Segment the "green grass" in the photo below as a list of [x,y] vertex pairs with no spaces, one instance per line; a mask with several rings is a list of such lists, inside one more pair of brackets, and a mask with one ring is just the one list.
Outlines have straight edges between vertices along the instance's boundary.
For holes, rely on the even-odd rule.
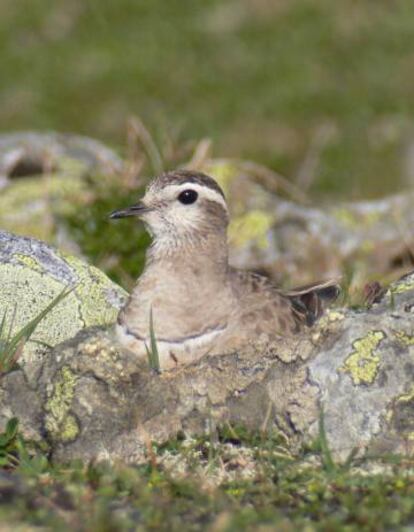
[[0,7],[0,118],[2,130],[50,128],[85,133],[117,145],[124,144],[126,118],[133,114],[140,114],[160,145],[173,145],[192,138],[211,137],[216,143],[217,155],[245,157],[267,164],[294,180],[300,175],[310,178],[312,191],[349,197],[376,196],[392,191],[412,175],[409,163],[413,140],[411,125],[414,117],[414,4],[408,0],[369,0],[333,2],[329,0],[207,0],[118,0],[114,2],[95,0],[19,0],[3,0]]
[[159,353],[155,334],[152,307],[150,310],[149,326],[150,338],[150,346],[145,345],[145,347],[147,354],[149,366],[151,369],[158,373],[160,372],[160,368]]
[[[16,364],[23,350],[25,344],[31,337],[39,323],[43,320],[46,315],[67,296],[74,289],[66,288],[47,305],[42,311],[23,327],[19,331],[12,333],[14,322],[14,313],[19,309],[10,310],[12,317],[8,319],[8,309],[4,311],[0,325],[0,379],[2,374],[9,372]],[[5,325],[8,321],[9,325]]]
[[370,460],[364,463],[354,460],[350,467],[325,468],[319,451],[304,448],[297,457],[281,452],[284,443],[277,436],[252,433],[240,427],[227,427],[217,432],[213,456],[210,451],[211,437],[190,440],[181,438],[154,449],[148,463],[137,466],[98,464],[88,466],[79,462],[63,465],[52,465],[43,453],[19,437],[15,420],[11,421],[5,433],[0,436],[0,456],[6,441],[10,462],[0,475],[0,520],[9,527],[24,522],[28,524],[62,530],[217,530],[221,531],[256,530],[259,525],[276,526],[288,531],[335,530],[364,531],[397,530],[410,523],[414,517],[414,485],[411,462],[397,459],[372,463],[377,470],[367,476]]

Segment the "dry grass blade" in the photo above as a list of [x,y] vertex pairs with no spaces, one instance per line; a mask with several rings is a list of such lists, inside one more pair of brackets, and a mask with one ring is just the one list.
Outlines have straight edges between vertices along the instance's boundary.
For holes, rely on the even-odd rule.
[[142,145],[147,155],[152,167],[153,172],[157,175],[163,173],[164,169],[163,160],[160,152],[153,138],[139,117],[133,117],[129,119],[128,128],[131,135],[135,135],[135,137]]
[[253,177],[255,181],[262,185],[267,190],[276,194],[280,194],[281,191],[293,200],[301,204],[309,204],[310,202],[308,197],[299,187],[292,183],[285,177],[277,172],[257,163],[228,158],[221,158],[208,161],[209,163],[230,164],[238,168],[242,172]]
[[211,154],[212,142],[210,138],[204,138],[198,142],[194,150],[193,155],[191,159],[185,166],[187,168],[191,170],[198,170],[202,169],[206,162],[210,158]]

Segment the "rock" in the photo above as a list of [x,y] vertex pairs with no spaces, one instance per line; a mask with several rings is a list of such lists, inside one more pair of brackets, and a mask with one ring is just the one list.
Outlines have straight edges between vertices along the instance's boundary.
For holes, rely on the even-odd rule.
[[22,366],[25,384],[30,386],[35,383],[42,369],[45,357],[49,356],[52,347],[63,341],[76,335],[78,331],[86,327],[111,323],[115,320],[126,294],[121,288],[111,281],[100,271],[77,258],[60,253],[45,243],[33,239],[21,237],[0,230],[0,321],[6,315],[6,331],[12,323],[12,332],[16,332],[36,316],[57,296],[67,287],[74,288],[72,292],[64,299],[41,321],[31,339],[26,345],[19,362]]
[[143,461],[150,442],[162,443],[181,433],[194,435],[205,433],[222,423],[241,424],[253,429],[276,430],[283,433],[293,451],[318,436],[321,408],[324,412],[325,430],[330,448],[336,457],[344,459],[356,448],[361,452],[412,452],[412,435],[414,424],[414,395],[412,390],[414,343],[412,324],[414,308],[414,273],[391,286],[380,301],[370,308],[330,310],[307,335],[270,345],[262,337],[242,351],[221,356],[205,357],[196,364],[158,375],[121,350],[114,341],[110,330],[99,328],[82,329],[76,336],[56,346],[51,355],[43,358],[38,378],[28,385],[23,369],[18,369],[2,377],[0,402],[3,419],[14,414],[20,418],[26,436],[38,439],[46,437],[54,460],[65,461],[76,458],[88,461],[106,459],[135,463]]
[[[340,203],[323,207],[311,206],[297,189],[275,173],[259,165],[243,161],[212,159],[203,164],[202,169],[217,179],[225,191],[232,215],[230,228],[231,262],[237,267],[264,270],[278,282],[287,277],[299,284],[332,277],[354,274],[354,284],[361,284],[374,277],[394,279],[412,267],[414,239],[411,229],[414,223],[414,192],[409,190],[405,193],[378,200]],[[282,192],[292,198],[288,201],[280,196]]]
[[[354,285],[360,285],[374,277],[394,279],[412,266],[414,241],[410,228],[414,222],[413,191],[383,199],[350,203],[339,203],[322,207],[309,204],[309,199],[293,184],[269,169],[251,162],[225,159],[206,159],[198,168],[216,178],[225,191],[232,215],[230,230],[230,260],[237,267],[263,270],[279,283],[288,279],[289,283],[300,284],[322,279],[352,274]],[[122,160],[112,151],[100,143],[85,137],[52,133],[17,133],[0,136],[0,228],[16,233],[31,236],[47,241],[68,252],[80,255],[82,251],[64,221],[73,216],[93,200],[89,180],[93,174],[99,174],[99,183],[120,186],[119,176],[125,166]]]
[[97,141],[84,137],[66,134],[25,132],[20,133],[0,135],[0,227],[15,233],[38,238],[57,245],[62,249],[72,252],[78,252],[77,244],[70,236],[61,220],[62,216],[82,207],[88,195],[90,175],[100,174],[102,179],[111,179],[122,170],[123,164],[114,152]]

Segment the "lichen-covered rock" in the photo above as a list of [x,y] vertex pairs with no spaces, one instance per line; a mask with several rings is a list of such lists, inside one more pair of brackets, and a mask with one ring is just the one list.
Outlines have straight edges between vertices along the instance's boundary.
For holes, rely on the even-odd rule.
[[98,174],[104,179],[112,179],[122,168],[122,162],[113,151],[96,141],[85,137],[67,134],[26,132],[0,135],[0,228],[22,235],[35,237],[57,245],[61,248],[71,251],[76,250],[76,244],[60,221],[63,216],[82,206],[89,194],[88,190],[90,186],[88,180],[91,175]]
[[[204,163],[202,169],[217,179],[225,191],[232,215],[230,227],[231,262],[238,267],[264,269],[275,278],[288,277],[298,283],[307,283],[319,278],[335,277],[351,272],[357,276],[354,282],[361,283],[373,276],[397,276],[407,270],[412,262],[413,235],[409,228],[414,225],[414,195],[412,191],[379,200],[335,204],[322,207],[310,206],[293,186],[283,181],[279,184],[277,175],[258,165],[241,161],[212,159]],[[283,199],[277,191],[290,195],[290,200]],[[266,175],[266,188],[262,177]],[[273,189],[269,192],[269,181]]]
[[265,338],[257,339],[242,351],[221,356],[207,356],[190,366],[157,375],[131,354],[121,351],[110,330],[99,328],[83,329],[74,337],[55,347],[51,355],[42,359],[42,369],[29,387],[23,369],[18,369],[3,377],[0,383],[0,402],[3,419],[12,414],[20,417],[25,435],[36,439],[46,438],[55,461],[79,458],[86,460],[104,459],[142,462],[152,442],[162,443],[180,433],[197,434],[211,431],[220,423],[241,424],[254,429],[280,431],[293,449],[318,437],[320,413],[323,408],[325,429],[329,445],[336,457],[345,458],[356,448],[360,451],[411,453],[413,449],[414,419],[413,367],[414,339],[412,324],[414,305],[414,273],[391,286],[379,303],[364,309],[333,309],[306,335],[270,345]]
[[26,345],[19,362],[24,369],[25,378],[30,385],[35,382],[42,367],[44,357],[49,353],[52,347],[73,336],[80,330],[92,326],[113,323],[126,295],[122,289],[111,281],[99,270],[75,257],[62,254],[46,244],[34,239],[20,237],[0,230],[0,320],[6,315],[6,330],[12,324],[12,332],[16,332],[34,318],[55,298],[66,288],[73,288],[72,292],[66,297],[41,321],[31,339]]

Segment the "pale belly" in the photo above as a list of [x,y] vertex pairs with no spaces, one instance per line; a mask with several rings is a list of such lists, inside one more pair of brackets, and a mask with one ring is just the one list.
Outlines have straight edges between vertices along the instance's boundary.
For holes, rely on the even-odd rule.
[[[225,335],[226,328],[207,331],[199,335],[188,337],[182,340],[174,340],[158,339],[157,344],[160,366],[161,369],[170,369],[181,365],[185,365],[198,360],[205,355],[214,352],[217,345]],[[132,334],[123,324],[116,324],[116,333],[118,341],[122,346],[135,354],[140,359],[148,360],[148,355],[146,345],[149,349],[151,343],[150,338],[142,338]]]

